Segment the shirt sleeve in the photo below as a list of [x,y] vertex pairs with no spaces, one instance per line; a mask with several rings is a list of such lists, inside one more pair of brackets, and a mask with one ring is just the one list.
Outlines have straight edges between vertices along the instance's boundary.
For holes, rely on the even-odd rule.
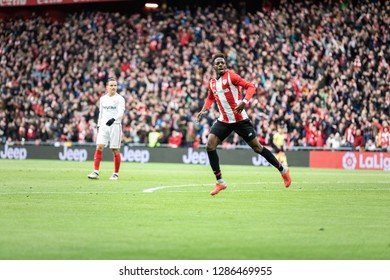
[[97,127],[100,127],[101,125],[102,114],[101,105],[101,97],[98,102],[100,103],[98,104],[99,110],[99,115],[97,125]]
[[242,88],[246,89],[245,99],[248,100],[250,100],[254,94],[256,90],[256,87],[251,83],[247,81],[241,77],[237,74],[232,71],[230,73],[230,77],[233,84],[237,86],[241,86]]
[[204,107],[207,111],[210,107],[211,107],[215,99],[214,94],[211,89],[209,84],[208,89],[208,94]]
[[125,101],[123,97],[119,95],[118,102],[118,111],[116,115],[114,117],[115,121],[121,121],[122,118],[124,114],[125,108]]

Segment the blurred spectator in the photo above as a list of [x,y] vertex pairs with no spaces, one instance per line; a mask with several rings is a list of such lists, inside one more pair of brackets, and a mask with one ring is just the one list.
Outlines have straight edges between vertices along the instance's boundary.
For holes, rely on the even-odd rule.
[[382,137],[381,144],[381,148],[385,151],[390,151],[390,138],[389,127],[387,126],[385,126],[381,136]]
[[284,130],[285,130],[285,128],[284,124],[280,124],[278,127],[278,130],[274,133],[273,137],[272,146],[274,149],[276,153],[283,152],[285,151],[286,134]]
[[160,146],[159,140],[161,137],[161,133],[158,131],[159,130],[154,128],[150,133],[149,131],[148,138],[148,146],[151,147],[156,147]]
[[356,131],[356,135],[354,137],[354,142],[353,146],[354,150],[360,151],[364,151],[365,147],[364,137],[363,137],[360,129],[357,129]]
[[193,122],[188,122],[188,125],[186,131],[186,143],[188,147],[193,147],[195,141],[197,136],[197,132],[195,126]]
[[355,126],[352,122],[345,130],[345,134],[344,132],[346,142],[346,146],[349,147],[354,147],[355,140],[355,136],[356,132]]
[[373,143],[373,140],[369,139],[367,143],[366,144],[365,149],[368,151],[375,151],[377,150],[377,146],[376,148],[374,141]]
[[342,140],[339,133],[337,132],[334,136],[333,132],[328,138],[326,141],[327,146],[332,149],[338,149],[340,148],[342,144]]
[[180,147],[182,143],[182,133],[179,132],[175,130],[173,130],[172,134],[169,138],[168,143],[169,147],[176,148]]

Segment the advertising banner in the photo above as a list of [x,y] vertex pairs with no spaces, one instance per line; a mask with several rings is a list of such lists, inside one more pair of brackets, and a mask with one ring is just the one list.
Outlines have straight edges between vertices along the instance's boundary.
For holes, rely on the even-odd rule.
[[[73,161],[93,161],[95,150],[95,146],[84,146],[80,145],[70,146],[37,146],[33,145],[17,146],[0,146],[0,159],[20,160],[35,159],[43,159]],[[152,148],[140,146],[136,147],[125,146],[121,148],[121,156],[122,162],[131,162],[146,163],[150,162],[171,163],[195,164],[208,165],[209,163],[207,153],[205,149],[182,148]],[[235,150],[224,150],[217,150],[220,158],[221,164],[232,165],[240,165],[269,166],[269,163],[261,156],[255,153],[251,149]],[[287,159],[290,166],[301,166],[308,167],[309,161],[309,152],[286,152]],[[112,153],[110,149],[106,148],[103,155],[103,160],[112,161]]]
[[69,4],[77,4],[88,3],[109,2],[114,2],[125,1],[123,0],[0,0],[0,7],[13,7],[34,6],[50,5]]
[[315,168],[334,168],[352,170],[381,170],[390,171],[390,153],[382,152],[347,152],[325,151],[310,151],[310,167]]

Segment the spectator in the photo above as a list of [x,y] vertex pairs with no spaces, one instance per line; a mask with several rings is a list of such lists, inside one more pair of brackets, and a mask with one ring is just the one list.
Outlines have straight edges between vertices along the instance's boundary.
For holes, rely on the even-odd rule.
[[346,129],[344,134],[346,142],[346,146],[350,147],[354,147],[355,139],[355,132],[356,134],[355,126],[352,122]]
[[386,151],[390,151],[390,138],[389,127],[387,126],[383,128],[383,132],[381,134],[381,146],[382,150]]
[[169,147],[176,148],[180,147],[182,143],[182,133],[175,130],[173,130],[172,134],[169,138],[168,143]]
[[154,128],[150,133],[149,131],[148,138],[148,146],[151,147],[158,147],[160,146],[159,139],[161,138],[161,134],[158,129]]
[[342,140],[339,133],[337,132],[334,136],[333,133],[332,133],[326,141],[327,146],[332,149],[336,150],[340,148],[342,143]]
[[360,129],[357,129],[356,131],[356,135],[354,137],[354,142],[353,146],[354,150],[360,151],[364,151],[365,146],[364,137],[363,137]]
[[377,149],[373,140],[369,139],[367,143],[366,144],[365,149],[368,151],[376,151]]

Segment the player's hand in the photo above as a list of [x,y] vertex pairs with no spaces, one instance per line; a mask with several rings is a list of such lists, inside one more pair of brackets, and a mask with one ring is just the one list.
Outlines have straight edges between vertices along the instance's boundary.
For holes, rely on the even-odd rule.
[[113,119],[112,117],[111,119],[107,121],[106,125],[109,126],[111,126],[115,121],[114,117]]
[[203,115],[207,112],[205,111],[201,110],[203,111],[198,112],[196,116],[196,122],[199,123],[200,121],[200,119],[202,116]]
[[245,103],[241,101],[234,109],[237,113],[241,113],[244,109],[245,107]]

